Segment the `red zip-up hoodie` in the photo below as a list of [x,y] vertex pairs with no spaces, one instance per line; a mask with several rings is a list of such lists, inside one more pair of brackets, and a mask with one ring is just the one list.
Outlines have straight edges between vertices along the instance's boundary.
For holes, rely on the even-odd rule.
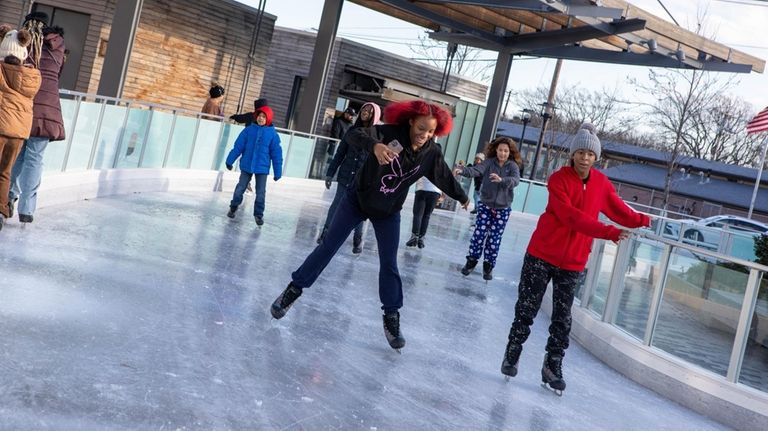
[[527,249],[528,253],[559,268],[571,271],[582,271],[586,265],[594,237],[617,241],[621,230],[615,227],[598,221],[598,215],[601,211],[611,220],[623,226],[633,228],[650,225],[649,216],[634,211],[621,200],[607,177],[595,169],[591,169],[588,181],[584,183],[575,170],[567,166],[552,174],[547,185],[549,196],[546,210],[540,217]]

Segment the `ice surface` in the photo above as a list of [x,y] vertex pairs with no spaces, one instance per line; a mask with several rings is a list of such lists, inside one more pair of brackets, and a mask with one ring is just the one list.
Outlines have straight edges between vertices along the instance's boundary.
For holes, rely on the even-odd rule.
[[[234,221],[226,217],[230,193],[154,193],[96,199],[38,210],[34,223],[21,230],[18,220],[9,220],[0,234],[0,319],[1,362],[0,429],[74,429],[405,430],[445,429],[536,430],[711,430],[724,428],[620,376],[573,342],[563,361],[568,388],[561,399],[538,385],[549,319],[541,314],[521,357],[519,376],[506,383],[499,370],[516,299],[516,284],[525,247],[535,221],[518,213],[510,219],[494,280],[486,285],[478,269],[466,279],[460,274],[470,235],[468,213],[435,211],[423,250],[401,248],[399,260],[406,292],[401,327],[408,342],[401,356],[389,348],[383,334],[377,290],[378,259],[372,229],[367,229],[363,254],[351,254],[351,237],[317,282],[279,322],[269,318],[268,306],[289,281],[290,274],[311,250],[334,190],[325,191],[320,181],[269,184],[264,228],[257,228],[252,216],[252,194]],[[410,199],[402,216],[401,240],[410,233]]]

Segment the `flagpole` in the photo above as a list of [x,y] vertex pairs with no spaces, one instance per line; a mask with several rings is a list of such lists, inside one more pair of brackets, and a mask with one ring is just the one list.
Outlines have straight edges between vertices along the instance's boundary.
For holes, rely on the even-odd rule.
[[757,172],[755,184],[753,191],[747,218],[751,218],[752,216],[753,210],[762,176],[763,169],[765,165],[766,153],[768,149],[768,136],[767,134],[763,141],[762,146],[763,147],[762,154],[759,166]]

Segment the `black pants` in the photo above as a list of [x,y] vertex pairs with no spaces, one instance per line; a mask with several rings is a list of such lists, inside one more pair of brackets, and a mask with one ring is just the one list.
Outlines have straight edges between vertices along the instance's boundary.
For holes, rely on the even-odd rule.
[[428,191],[420,190],[415,193],[413,209],[412,233],[415,235],[424,236],[428,227],[431,214],[435,208],[437,202],[440,196],[440,193]]
[[526,253],[523,264],[518,292],[518,298],[515,308],[515,318],[510,331],[509,341],[522,345],[527,339],[530,333],[530,328],[540,308],[544,293],[550,280],[553,282],[553,305],[551,321],[549,328],[550,335],[547,342],[546,351],[551,354],[563,356],[569,345],[569,336],[572,321],[571,312],[575,289],[580,278],[581,272],[564,270]]

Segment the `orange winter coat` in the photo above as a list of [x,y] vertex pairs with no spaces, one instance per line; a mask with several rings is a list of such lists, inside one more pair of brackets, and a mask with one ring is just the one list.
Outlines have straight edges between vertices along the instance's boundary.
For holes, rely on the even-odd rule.
[[10,138],[27,139],[30,135],[33,119],[33,100],[41,85],[41,74],[37,69],[20,65],[14,65],[0,62],[0,135]]

